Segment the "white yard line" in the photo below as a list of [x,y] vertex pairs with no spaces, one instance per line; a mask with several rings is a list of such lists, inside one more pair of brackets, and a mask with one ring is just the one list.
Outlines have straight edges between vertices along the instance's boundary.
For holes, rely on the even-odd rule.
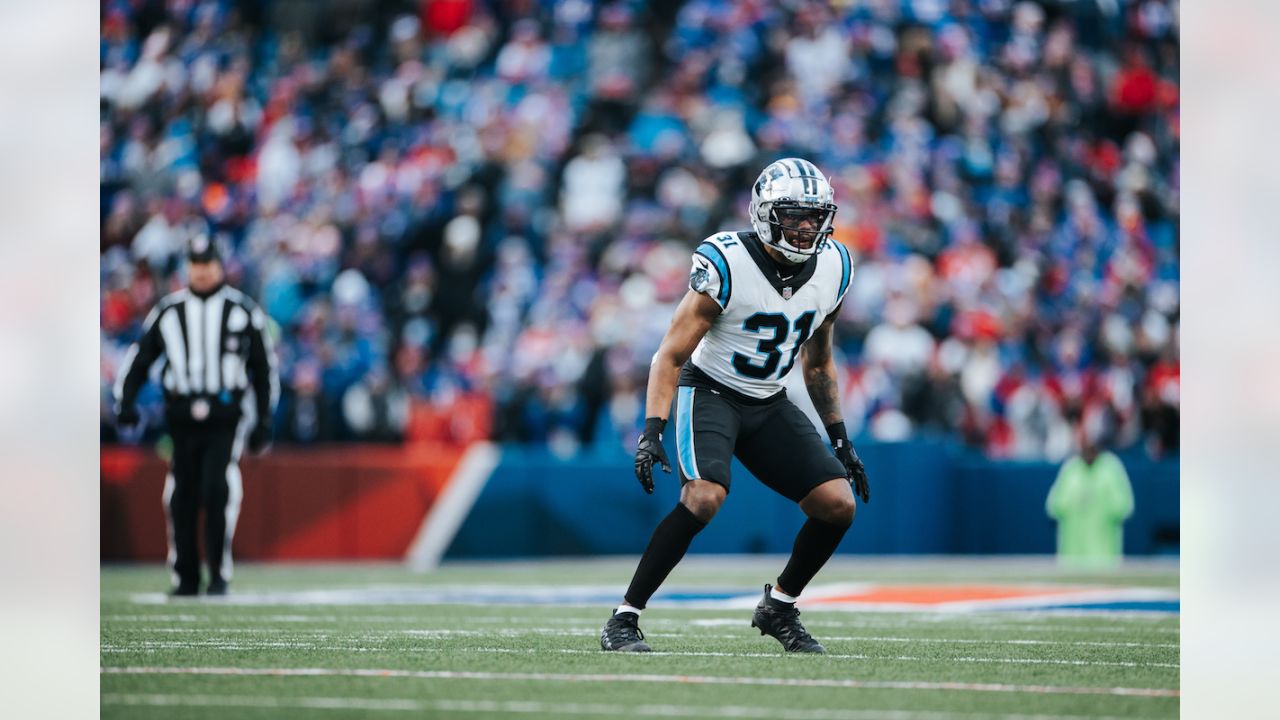
[[[873,630],[907,628],[916,629],[933,628],[946,629],[953,624],[963,627],[979,626],[985,629],[1036,632],[1071,632],[1112,634],[1141,633],[1180,634],[1180,627],[1145,627],[1146,622],[1135,622],[1127,627],[1063,624],[1002,622],[974,616],[931,616],[923,614],[915,619],[898,621],[872,618],[856,621],[831,620],[816,616],[805,620],[806,626]],[[205,615],[179,614],[119,614],[102,616],[102,622],[169,622],[192,623],[205,627],[217,622],[306,623],[391,623],[420,624],[433,619],[430,610],[425,610],[421,615],[374,615],[294,614],[272,615],[217,614]],[[460,620],[469,624],[490,623],[496,624],[523,623],[531,621],[547,625],[579,625],[585,622],[602,624],[609,614],[606,610],[581,617],[469,616]],[[702,618],[683,620],[645,616],[645,627],[687,627],[743,626],[747,621],[743,616]],[[1126,617],[1122,620],[1140,620],[1136,617]]]
[[[657,704],[629,705],[590,703],[550,703],[534,701],[367,699],[332,697],[289,698],[266,696],[225,696],[105,693],[102,697],[102,705],[170,707],[178,706],[318,709],[421,712],[428,711],[522,714],[581,715],[676,717],[750,718],[789,720],[1078,720],[1080,715],[1019,715],[988,713],[961,713],[875,709],[796,709],[749,706],[724,706]],[[1118,717],[1088,716],[1093,720],[1124,720]]]
[[[1060,640],[967,638],[920,638],[893,636],[849,635],[832,635],[822,634],[819,639],[823,641],[847,641],[905,643],[973,644],[992,645],[1028,645],[1098,647],[1113,648],[1150,648],[1175,649],[1181,646],[1177,643],[1119,642]],[[645,633],[649,637],[667,637],[729,639],[743,637],[740,634]]]
[[[950,662],[1049,665],[1163,668],[1180,668],[1179,663],[1166,663],[1020,658],[947,657],[881,656],[858,654],[839,654],[830,653],[816,657],[853,660],[919,662]],[[740,653],[736,652],[688,651],[683,652],[665,651],[654,651],[641,654],[646,657],[721,657],[777,659],[782,656],[781,652]],[[516,648],[467,648],[467,652],[511,654],[540,654],[550,652],[564,654],[600,654],[600,650]]]
[[[151,629],[150,632],[170,634],[199,634],[203,636],[222,634],[290,634],[311,641],[333,638],[367,641],[389,641],[406,636],[428,638],[473,637],[513,637],[545,635],[596,634],[600,628],[592,626],[530,627],[483,630],[444,629],[406,629],[387,632],[333,631],[328,629],[270,628],[213,628],[202,626]],[[956,644],[1095,647],[1110,648],[1176,649],[1181,646],[1177,643],[1088,641],[1068,640],[969,638],[920,638],[896,636],[856,635],[831,635],[823,634],[820,639],[825,641]],[[743,626],[743,632],[734,633],[678,632],[648,632],[647,636],[655,638],[722,639],[739,639],[755,635],[746,630],[746,624],[740,621],[736,625]],[[138,641],[119,644],[123,647],[150,642],[169,642],[165,641]]]
[[[189,642],[176,641],[140,641],[121,644],[104,643],[101,648],[102,653],[152,653],[175,650],[216,650],[232,652],[254,652],[279,649],[301,649],[331,652],[392,652],[400,654],[424,654],[448,652],[521,655],[554,653],[576,655],[598,655],[603,651],[594,649],[554,648],[521,648],[469,647],[461,648],[439,647],[371,647],[365,643],[356,642],[345,644],[293,641],[230,642],[213,640]],[[827,653],[822,658],[879,662],[955,662],[1001,664],[1152,668],[1180,668],[1178,663],[1023,658],[883,656],[861,654],[845,654]],[[776,660],[784,655],[780,652],[656,651],[652,651],[642,657],[707,657],[760,658]]]
[[763,686],[825,687],[831,688],[925,690],[1012,693],[1097,695],[1166,698],[1180,696],[1180,690],[1165,688],[1090,687],[947,682],[901,681],[866,681],[843,679],[781,678],[640,674],[592,674],[462,671],[444,671],[361,668],[249,668],[227,667],[131,667],[101,667],[101,674],[153,675],[267,676],[272,677],[351,677],[429,679],[458,679],[496,681],[534,681],[610,683],[617,682]]
[[414,700],[371,699],[332,697],[302,697],[292,698],[268,696],[229,696],[122,693],[104,693],[101,697],[101,705],[151,706],[156,707],[195,706],[269,708],[282,708],[384,711],[418,711],[429,709],[430,703]]

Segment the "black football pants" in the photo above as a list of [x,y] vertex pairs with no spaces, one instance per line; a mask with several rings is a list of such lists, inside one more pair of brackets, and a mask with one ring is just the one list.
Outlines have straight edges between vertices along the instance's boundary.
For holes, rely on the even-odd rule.
[[211,580],[229,582],[232,574],[231,547],[242,495],[236,425],[219,424],[207,426],[172,426],[173,456],[170,473],[165,483],[164,504],[168,522],[168,565],[176,587],[186,590],[196,590],[200,584],[200,558],[197,544],[200,508],[205,510],[204,545]]

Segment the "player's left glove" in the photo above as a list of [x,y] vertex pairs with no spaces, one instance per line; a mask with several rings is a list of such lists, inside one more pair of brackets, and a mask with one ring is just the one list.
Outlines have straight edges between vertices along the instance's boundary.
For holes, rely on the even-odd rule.
[[646,418],[644,431],[638,440],[638,445],[635,457],[635,474],[646,493],[652,494],[654,490],[653,471],[653,466],[655,462],[659,463],[665,472],[670,473],[671,468],[662,443],[662,431],[665,427],[666,421],[657,417]]
[[869,483],[865,468],[848,438],[844,423],[840,422],[827,425],[827,430],[835,455],[843,466],[847,477],[852,485],[856,495],[860,497],[865,504],[869,503]]

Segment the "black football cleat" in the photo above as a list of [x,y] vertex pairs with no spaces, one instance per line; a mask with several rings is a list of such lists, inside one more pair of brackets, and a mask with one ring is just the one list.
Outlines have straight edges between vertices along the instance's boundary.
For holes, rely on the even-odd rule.
[[635,652],[650,652],[651,648],[644,640],[644,636],[637,623],[639,618],[631,613],[623,613],[619,614],[615,612],[606,623],[601,632],[600,642],[603,650],[610,651]]
[[211,581],[206,591],[206,595],[211,596],[224,596],[228,594],[229,590],[228,583],[225,581],[220,579],[216,579]]
[[768,634],[778,640],[786,652],[794,652],[822,654],[826,653],[826,649],[810,635],[799,620],[799,611],[792,605],[772,601],[770,597],[771,585],[765,584],[764,594],[753,615],[751,626],[759,629],[762,635]]
[[197,596],[199,592],[198,585],[181,584],[177,587],[173,588],[169,591],[169,597],[190,597]]

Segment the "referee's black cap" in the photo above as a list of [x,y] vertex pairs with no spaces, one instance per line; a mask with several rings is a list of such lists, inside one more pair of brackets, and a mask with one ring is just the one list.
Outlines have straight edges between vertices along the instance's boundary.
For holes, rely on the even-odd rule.
[[207,262],[220,261],[221,259],[216,243],[206,233],[197,233],[189,240],[187,250],[188,261],[202,263]]

